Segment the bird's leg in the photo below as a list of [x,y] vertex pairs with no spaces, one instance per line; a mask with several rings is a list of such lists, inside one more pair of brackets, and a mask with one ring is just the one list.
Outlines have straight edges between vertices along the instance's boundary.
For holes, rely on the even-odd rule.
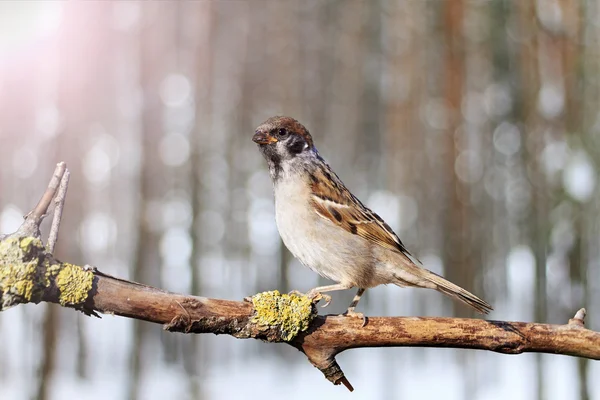
[[352,285],[344,284],[338,284],[323,286],[312,289],[305,295],[310,298],[314,298],[323,299],[326,303],[321,307],[326,307],[330,304],[331,300],[331,296],[323,294],[323,292],[328,292],[333,291],[344,290],[352,288]]
[[345,314],[346,316],[362,318],[363,320],[363,327],[365,326],[367,322],[367,318],[365,317],[363,313],[356,312],[354,311],[361,297],[364,293],[366,289],[364,288],[359,288],[357,293],[354,298]]

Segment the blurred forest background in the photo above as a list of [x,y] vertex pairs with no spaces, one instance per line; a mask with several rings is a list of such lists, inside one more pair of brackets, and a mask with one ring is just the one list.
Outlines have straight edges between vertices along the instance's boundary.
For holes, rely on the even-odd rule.
[[[295,116],[309,128],[320,151],[353,192],[390,223],[411,251],[429,267],[494,304],[493,319],[564,323],[581,307],[588,306],[588,326],[600,330],[600,195],[597,183],[600,159],[600,0],[446,0],[299,0],[174,2],[0,2],[0,233],[13,232],[41,194],[57,161],[65,160],[73,172],[57,254],[63,260],[94,265],[104,272],[174,291],[238,300],[262,290],[307,290],[319,283],[318,277],[295,261],[282,245],[275,226],[273,200],[266,165],[251,139],[255,127],[270,115]],[[224,337],[169,334],[157,326],[109,316],[100,320],[44,304],[17,307],[0,315],[0,399],[206,399],[271,397],[342,399],[600,399],[600,366],[584,360],[550,355],[507,356],[484,352],[437,349],[364,349],[343,353],[338,359],[357,390],[353,395],[329,383],[295,349]],[[369,291],[359,309],[369,315],[472,316],[468,309],[433,291],[380,287]],[[354,292],[336,294],[328,313],[342,313]]]

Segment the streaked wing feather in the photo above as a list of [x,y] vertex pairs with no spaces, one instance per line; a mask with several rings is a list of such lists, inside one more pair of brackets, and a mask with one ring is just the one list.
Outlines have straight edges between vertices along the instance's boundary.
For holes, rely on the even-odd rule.
[[388,225],[375,213],[366,207],[353,195],[348,190],[335,173],[330,170],[324,162],[316,171],[311,184],[313,205],[318,215],[343,228],[347,231],[362,237],[369,241],[391,250],[410,255],[398,237]]

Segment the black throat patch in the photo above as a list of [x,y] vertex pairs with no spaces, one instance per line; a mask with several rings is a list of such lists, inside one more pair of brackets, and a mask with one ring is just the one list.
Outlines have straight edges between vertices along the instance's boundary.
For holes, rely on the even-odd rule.
[[270,145],[262,145],[258,147],[267,161],[268,166],[271,177],[274,181],[278,180],[281,174],[282,170],[282,157],[278,153],[274,147]]

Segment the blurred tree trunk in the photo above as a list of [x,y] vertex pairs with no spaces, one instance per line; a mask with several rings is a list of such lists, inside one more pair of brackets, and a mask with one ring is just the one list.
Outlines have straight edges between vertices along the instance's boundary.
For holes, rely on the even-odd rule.
[[[140,85],[143,90],[143,106],[141,120],[142,125],[139,186],[139,193],[136,218],[138,222],[137,238],[133,263],[132,280],[158,286],[160,279],[159,236],[150,228],[148,217],[149,207],[154,200],[162,197],[163,185],[163,167],[159,157],[157,145],[163,133],[162,106],[158,92],[160,84],[166,76],[164,54],[168,54],[169,36],[165,34],[165,29],[156,26],[155,22],[170,14],[171,7],[164,3],[153,3],[141,8],[141,28],[139,33],[140,53]],[[143,347],[152,336],[153,327],[135,320],[133,331],[132,352],[130,362],[131,377],[129,381],[128,398],[134,400],[139,398],[139,386],[144,356]]]
[[57,330],[58,308],[53,305],[48,305],[44,314],[43,324],[42,322],[43,342],[42,344],[43,350],[38,368],[38,373],[39,377],[37,389],[35,394],[32,398],[32,400],[44,400],[50,398],[49,388],[50,386],[50,380],[55,366],[55,362],[57,335]]
[[[467,243],[469,224],[469,187],[458,179],[455,169],[455,164],[461,150],[459,146],[463,139],[461,108],[464,93],[465,81],[463,26],[463,18],[464,6],[461,0],[444,3],[444,26],[442,34],[446,43],[444,66],[445,70],[444,85],[444,96],[447,108],[448,124],[444,134],[446,142],[446,169],[448,189],[447,222],[444,252],[445,265],[447,266],[446,274],[449,280],[468,290],[472,290],[473,285],[471,280],[475,275],[473,268],[472,252]],[[462,306],[454,307],[454,315],[465,317],[472,314],[472,311]]]
[[[541,121],[537,108],[540,85],[539,67],[538,63],[539,39],[540,34],[536,27],[535,5],[533,0],[520,2],[515,7],[515,12],[522,38],[518,51],[521,70],[518,77],[520,84],[516,85],[520,101],[514,109],[520,111],[518,115],[524,126],[524,157],[533,191],[532,202],[535,206],[528,219],[530,240],[535,256],[536,269],[535,278],[534,313],[536,321],[547,321],[547,292],[546,257],[548,249],[547,239],[549,232],[548,220],[549,204],[545,177],[537,158],[543,149],[543,141]],[[536,385],[537,397],[541,400],[546,398],[543,375],[543,356],[538,354],[536,358]]]
[[[49,156],[53,162],[60,159],[77,168],[82,165],[81,154],[85,148],[86,137],[81,132],[89,132],[92,121],[102,120],[105,115],[105,108],[109,85],[101,85],[99,81],[91,78],[107,68],[111,60],[108,54],[107,36],[102,30],[109,18],[110,3],[99,3],[83,9],[74,4],[65,8],[66,19],[70,22],[61,33],[62,38],[77,36],[77,32],[85,25],[90,30],[85,39],[75,40],[62,48],[56,48],[62,57],[61,74],[57,77],[58,81],[56,97],[60,113],[65,116],[64,128],[46,150],[45,156]],[[77,326],[75,330],[77,349],[74,355],[77,375],[86,378],[86,359],[87,355],[85,334],[80,316],[51,306],[45,311],[42,329],[43,333],[43,351],[39,367],[40,380],[35,398],[42,400],[51,398],[50,383],[59,360],[57,349],[59,345],[58,339],[61,322]],[[67,200],[69,213],[65,214],[60,228],[64,232],[77,232],[85,214],[84,210],[90,202]],[[62,258],[76,260],[84,259],[76,236],[63,235],[59,239],[55,252]],[[85,182],[80,179],[70,183],[71,199],[88,197]],[[88,46],[98,49],[98,60],[89,58],[82,61],[71,55],[84,53]],[[54,215],[49,214],[47,226]],[[95,93],[96,96],[87,97],[87,93]],[[80,101],[84,97],[86,102],[84,106]],[[60,362],[66,358],[61,354]],[[75,15],[79,18],[68,18]]]
[[[211,130],[211,122],[212,62],[215,51],[212,44],[214,37],[214,2],[199,2],[190,4],[186,10],[192,17],[188,22],[188,26],[196,24],[196,28],[192,30],[198,39],[193,53],[195,58],[194,68],[195,88],[195,126],[190,135],[190,199],[192,210],[192,221],[190,229],[192,248],[190,265],[191,271],[191,282],[190,293],[194,295],[201,295],[203,287],[201,276],[201,255],[202,243],[200,234],[202,226],[200,217],[205,204],[201,196],[202,158],[203,141]],[[201,376],[206,360],[210,355],[202,345],[202,337],[193,334],[189,342],[189,348],[185,350],[184,359],[186,370],[190,378],[190,398],[199,399],[203,398],[201,383]]]
[[383,68],[382,63],[382,14],[381,10],[382,0],[372,0],[364,12],[366,16],[363,22],[365,29],[360,47],[363,53],[364,59],[368,60],[361,68],[359,101],[360,121],[356,138],[356,155],[359,166],[365,166],[361,170],[366,172],[366,176],[362,179],[365,184],[363,189],[370,193],[376,188],[381,188],[385,182],[385,154],[381,152],[383,146],[381,122],[385,114],[381,111],[383,107],[381,95],[382,77]]
[[[381,36],[383,65],[381,92],[383,114],[381,124],[382,139],[378,150],[384,157],[379,173],[383,180],[383,187],[396,195],[406,196],[418,205],[414,211],[420,216],[428,214],[421,207],[426,206],[420,189],[428,179],[425,173],[426,158],[422,152],[425,140],[424,130],[419,115],[419,107],[426,92],[425,81],[420,73],[424,67],[423,62],[425,51],[423,46],[425,29],[420,29],[425,18],[426,5],[422,2],[387,2],[382,8],[383,19]],[[412,226],[407,225],[405,219],[411,218],[403,208],[406,204],[400,203],[399,217],[403,230],[396,232],[415,256],[422,256],[422,250],[432,245],[424,235],[416,215]],[[401,365],[394,354],[387,351],[383,357],[384,366],[381,383],[387,396],[392,397],[398,396],[397,370]],[[394,304],[402,293],[398,292],[393,295],[387,296],[377,304],[382,308],[383,315],[394,315],[393,310],[411,310],[424,308],[418,298],[414,300],[415,308],[408,304]],[[386,221],[391,224],[397,221]]]
[[[469,291],[473,291],[473,279],[477,275],[474,266],[473,253],[475,249],[470,247],[471,207],[470,182],[463,176],[471,172],[470,158],[466,158],[467,134],[462,115],[462,105],[466,90],[466,80],[465,73],[466,45],[463,33],[465,6],[461,0],[456,0],[451,2],[445,2],[442,11],[443,28],[441,34],[445,42],[443,63],[444,71],[443,95],[445,102],[447,125],[443,133],[445,141],[444,155],[446,162],[444,173],[447,177],[447,196],[446,221],[444,243],[445,274],[449,280]],[[472,310],[453,302],[453,314],[460,317],[467,317],[473,314]],[[464,381],[464,392],[472,395],[476,386],[471,373],[466,373]],[[459,176],[457,164],[460,157],[467,164]],[[473,363],[466,364],[467,354],[461,353],[459,357],[463,365],[467,368]]]

